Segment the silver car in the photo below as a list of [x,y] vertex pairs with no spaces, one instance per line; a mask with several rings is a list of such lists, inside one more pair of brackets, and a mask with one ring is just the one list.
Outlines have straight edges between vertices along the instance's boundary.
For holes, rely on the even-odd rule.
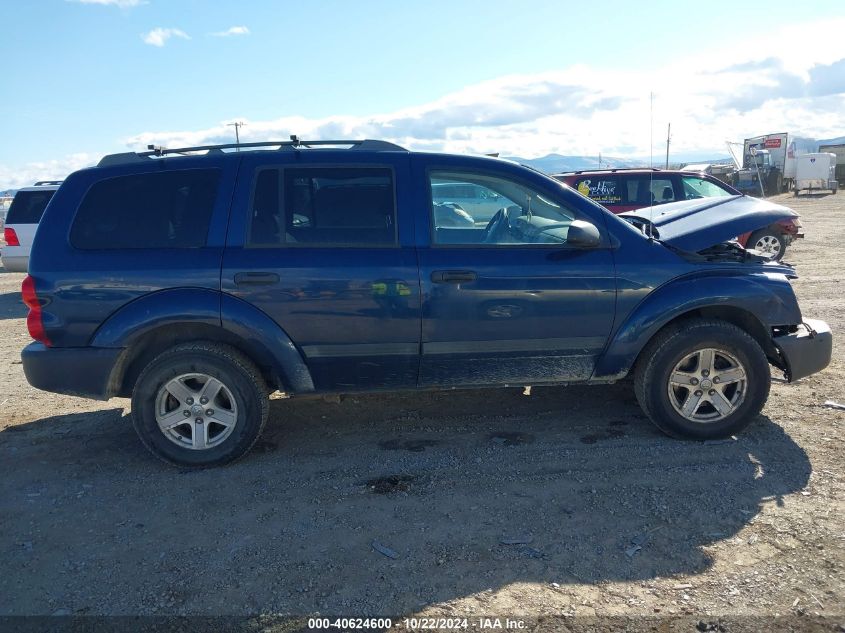
[[435,204],[453,205],[469,214],[476,223],[487,223],[499,209],[515,204],[513,202],[488,188],[477,184],[448,181],[432,183],[432,199]]

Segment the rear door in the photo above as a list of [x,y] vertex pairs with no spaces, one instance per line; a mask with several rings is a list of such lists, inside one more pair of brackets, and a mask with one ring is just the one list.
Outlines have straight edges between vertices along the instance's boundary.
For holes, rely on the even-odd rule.
[[222,273],[222,290],[247,302],[269,315],[294,343],[304,357],[318,391],[414,387],[418,377],[420,329],[420,292],[412,222],[401,212],[407,205],[408,155],[403,153],[370,153],[355,151],[354,166],[341,152],[303,151],[269,159],[261,154],[243,156]]
[[565,241],[573,219],[592,221],[604,233],[603,218],[589,216],[566,202],[561,189],[530,180],[527,174],[493,163],[479,168],[445,157],[415,156],[414,175],[423,191],[451,182],[472,182],[496,192],[504,207],[487,227],[439,227],[430,207],[419,213],[429,221],[418,225],[418,234],[429,237],[429,244],[420,243],[419,255],[423,302],[422,357],[420,383],[424,386],[455,386],[550,383],[586,380],[591,376],[597,356],[603,351],[613,323],[616,297],[616,282],[612,255],[606,235],[596,248],[578,248]]

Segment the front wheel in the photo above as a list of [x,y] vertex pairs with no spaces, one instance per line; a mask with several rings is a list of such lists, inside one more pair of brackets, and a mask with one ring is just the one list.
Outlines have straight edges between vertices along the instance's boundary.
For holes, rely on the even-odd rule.
[[155,358],[142,372],[134,388],[132,399],[132,414],[134,427],[145,446],[155,455],[166,462],[185,467],[201,468],[226,464],[244,455],[257,440],[267,421],[269,405],[266,385],[257,368],[247,357],[231,347],[207,342],[180,344]]
[[635,393],[641,407],[658,428],[674,437],[704,440],[731,436],[745,428],[761,410],[767,399],[770,387],[770,374],[767,359],[759,344],[748,334],[736,326],[722,321],[690,320],[659,334],[642,352],[635,371]]
[[758,251],[770,256],[772,261],[780,261],[783,257],[787,248],[786,240],[783,234],[769,228],[753,232],[747,242],[747,247]]

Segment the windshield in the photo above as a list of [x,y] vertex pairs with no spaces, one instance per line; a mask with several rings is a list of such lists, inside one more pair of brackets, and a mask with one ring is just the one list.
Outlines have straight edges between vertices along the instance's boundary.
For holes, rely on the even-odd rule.
[[692,176],[683,176],[682,181],[685,199],[692,199],[708,197],[722,197],[734,195],[731,191],[711,181],[704,178]]
[[769,154],[764,154],[758,153],[758,154],[750,156],[750,167],[759,166],[768,166],[770,163],[770,158]]

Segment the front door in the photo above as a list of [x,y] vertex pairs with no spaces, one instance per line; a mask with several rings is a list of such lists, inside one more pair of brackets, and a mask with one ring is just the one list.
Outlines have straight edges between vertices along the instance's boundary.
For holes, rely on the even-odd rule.
[[574,219],[589,220],[601,225],[600,219],[590,218],[564,203],[554,188],[490,168],[481,170],[427,164],[425,158],[420,158],[413,171],[430,191],[451,183],[474,183],[496,193],[501,208],[491,220],[461,227],[442,222],[445,210],[436,208],[439,202],[433,198],[430,213],[430,245],[419,248],[420,273],[423,296],[422,354],[420,383],[425,386],[439,386],[555,383],[587,380],[592,374],[597,356],[603,351],[613,324],[616,294],[613,257],[605,234],[599,246],[585,249],[567,243],[568,228]]

